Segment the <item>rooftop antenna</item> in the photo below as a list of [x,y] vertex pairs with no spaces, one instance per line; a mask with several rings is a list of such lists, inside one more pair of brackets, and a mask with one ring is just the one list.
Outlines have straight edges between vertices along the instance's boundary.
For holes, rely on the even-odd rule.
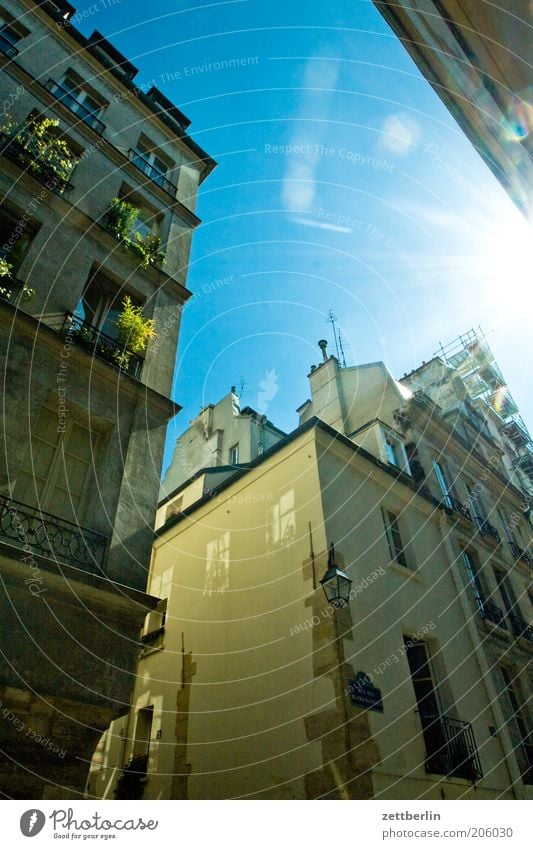
[[332,326],[336,350],[338,361],[343,368],[346,368],[346,363],[340,330],[337,329],[337,318],[333,311],[329,309],[327,322],[328,321]]
[[244,391],[245,383],[242,377],[242,375],[240,381],[239,385],[239,389],[237,393],[237,398],[238,396],[239,400],[241,399]]

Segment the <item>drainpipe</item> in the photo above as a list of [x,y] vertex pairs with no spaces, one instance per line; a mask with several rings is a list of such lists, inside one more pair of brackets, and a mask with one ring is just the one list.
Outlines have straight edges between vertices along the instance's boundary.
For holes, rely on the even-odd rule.
[[507,768],[511,783],[511,788],[514,798],[526,798],[517,793],[517,786],[520,787],[521,774],[513,756],[514,748],[507,729],[507,721],[501,709],[498,692],[492,680],[492,674],[484,650],[480,643],[479,635],[470,606],[464,592],[464,585],[457,567],[457,558],[449,534],[449,527],[446,515],[443,511],[438,523],[439,528],[449,560],[452,578],[454,582],[458,600],[460,604],[481,673],[481,680],[485,687],[490,706],[494,714]]

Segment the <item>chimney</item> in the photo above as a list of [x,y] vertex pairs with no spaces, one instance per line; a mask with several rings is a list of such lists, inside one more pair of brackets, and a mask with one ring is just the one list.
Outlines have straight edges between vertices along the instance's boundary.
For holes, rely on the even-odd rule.
[[322,352],[323,360],[325,362],[327,362],[328,358],[327,347],[327,340],[321,339],[323,340],[319,340],[318,345]]

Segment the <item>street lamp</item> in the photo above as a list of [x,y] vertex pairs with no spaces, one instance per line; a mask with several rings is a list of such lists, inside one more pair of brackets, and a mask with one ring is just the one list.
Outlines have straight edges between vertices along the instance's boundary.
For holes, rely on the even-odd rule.
[[347,606],[350,595],[351,579],[341,570],[336,566],[335,561],[334,546],[332,542],[329,550],[327,570],[321,581],[328,603],[338,609]]

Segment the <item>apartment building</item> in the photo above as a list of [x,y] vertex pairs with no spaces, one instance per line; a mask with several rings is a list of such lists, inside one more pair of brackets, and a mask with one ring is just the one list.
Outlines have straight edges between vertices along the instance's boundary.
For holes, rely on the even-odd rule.
[[88,798],[523,799],[532,795],[531,677],[533,597],[531,575],[531,528],[525,493],[509,473],[505,448],[510,422],[503,407],[474,392],[467,379],[481,362],[495,365],[485,338],[471,333],[400,381],[380,362],[345,368],[320,344],[324,360],[309,373],[310,397],[299,409],[299,427],[235,469],[200,469],[160,503],[148,591],[163,601],[147,618],[131,712],[113,724],[96,749],[87,786]]
[[0,125],[0,324],[2,329],[3,437],[0,477],[0,571],[2,578],[1,750],[0,792],[14,798],[67,798],[83,791],[89,759],[102,730],[129,708],[142,622],[159,601],[146,592],[166,424],[179,408],[170,395],[183,304],[190,296],[186,282],[192,234],[200,222],[195,211],[198,188],[216,164],[188,134],[189,119],[156,88],[143,91],[135,85],[136,67],[98,32],[86,39],[70,22],[75,10],[65,1],[6,0],[0,7],[0,81],[3,115]]

